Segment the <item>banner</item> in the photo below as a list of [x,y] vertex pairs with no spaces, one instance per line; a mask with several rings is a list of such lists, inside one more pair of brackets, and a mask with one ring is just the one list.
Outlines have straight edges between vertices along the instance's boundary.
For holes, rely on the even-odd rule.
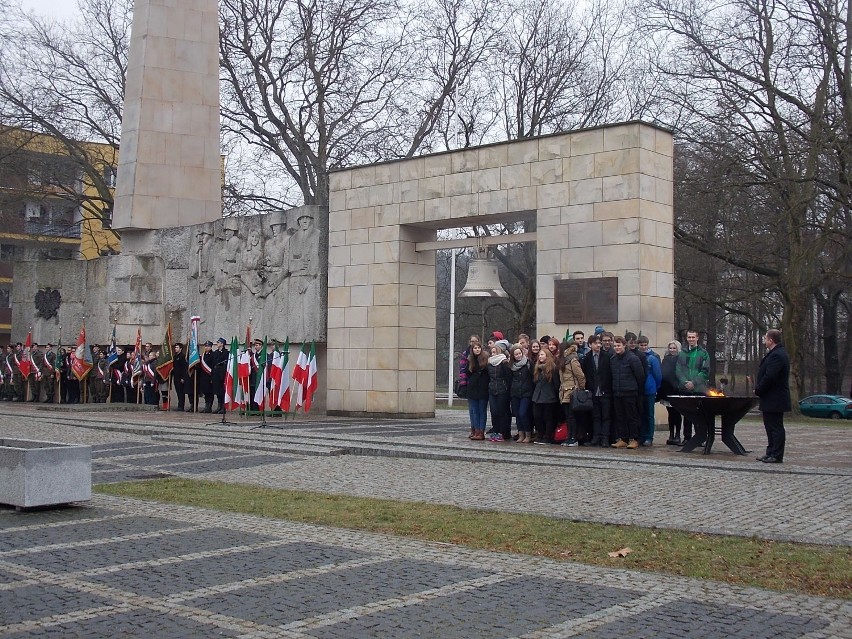
[[200,357],[198,345],[198,325],[200,321],[200,316],[192,316],[190,322],[190,330],[187,353],[187,361],[188,371],[192,371],[193,367],[199,363],[201,358]]
[[31,353],[32,347],[32,332],[30,331],[27,335],[21,357],[18,363],[18,367],[21,374],[25,379],[29,376],[32,371]]
[[173,347],[171,322],[169,321],[158,358],[155,367],[161,379],[164,381],[168,380],[172,370],[174,361],[173,354]]
[[83,322],[77,341],[76,349],[71,354],[71,369],[73,374],[79,381],[83,381],[93,368],[93,363],[90,350],[87,344],[86,339],[85,323]]

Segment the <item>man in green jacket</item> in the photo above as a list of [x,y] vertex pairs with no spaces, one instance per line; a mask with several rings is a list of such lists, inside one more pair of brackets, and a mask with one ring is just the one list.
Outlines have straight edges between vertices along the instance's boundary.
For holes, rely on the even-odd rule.
[[[686,337],[687,344],[679,354],[675,371],[679,386],[679,391],[684,394],[695,395],[703,395],[709,388],[709,353],[698,344],[698,331],[688,330]],[[684,414],[684,442],[692,437],[693,424]]]

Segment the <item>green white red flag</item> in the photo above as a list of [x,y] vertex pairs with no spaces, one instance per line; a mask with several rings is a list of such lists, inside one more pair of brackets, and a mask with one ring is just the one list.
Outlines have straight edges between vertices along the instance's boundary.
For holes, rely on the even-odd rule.
[[225,383],[225,408],[229,411],[235,411],[241,406],[237,399],[237,393],[239,389],[237,382],[238,376],[237,376],[239,353],[239,348],[236,335],[231,342],[227,364]]
[[269,395],[268,391],[267,362],[267,338],[265,337],[263,341],[262,351],[257,356],[257,374],[255,395],[253,399],[254,403],[258,405],[260,411],[264,413],[267,409],[266,403]]

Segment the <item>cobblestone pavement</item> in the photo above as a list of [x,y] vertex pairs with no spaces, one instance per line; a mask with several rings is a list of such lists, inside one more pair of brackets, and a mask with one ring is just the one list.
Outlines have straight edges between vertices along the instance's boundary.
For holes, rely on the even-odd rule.
[[[0,507],[0,637],[626,637],[852,637],[852,603],[637,572],[598,568],[342,530],[101,496],[82,506],[25,512]],[[465,413],[441,411],[437,419],[407,423],[319,418],[282,424],[283,428],[250,429],[254,422],[208,425],[203,414],[48,412],[4,404],[0,436],[92,444],[94,482],[173,475],[352,494],[457,504],[467,507],[543,513],[577,519],[620,522],[843,545],[852,545],[850,444],[848,427],[794,426],[788,429],[788,461],[773,468],[720,451],[707,456],[675,453],[669,447],[624,451],[471,443],[464,436]],[[748,449],[761,444],[758,425],[747,425],[737,433]]]

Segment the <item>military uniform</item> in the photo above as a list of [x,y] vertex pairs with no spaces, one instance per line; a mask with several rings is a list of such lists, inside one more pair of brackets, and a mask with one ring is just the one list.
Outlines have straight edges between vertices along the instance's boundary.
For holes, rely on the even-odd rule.
[[52,345],[48,344],[47,349],[43,354],[42,381],[42,387],[45,393],[45,403],[53,403],[55,395],[56,375],[56,355],[52,350]]
[[8,401],[12,401],[14,397],[13,379],[15,363],[14,365],[13,353],[11,347],[7,347],[7,351],[0,359],[0,366],[2,366],[3,379],[2,394],[2,399]]
[[19,344],[12,356],[14,364],[13,378],[14,396],[15,401],[22,402],[26,400],[26,389],[25,380],[19,367],[23,357],[23,350]]

